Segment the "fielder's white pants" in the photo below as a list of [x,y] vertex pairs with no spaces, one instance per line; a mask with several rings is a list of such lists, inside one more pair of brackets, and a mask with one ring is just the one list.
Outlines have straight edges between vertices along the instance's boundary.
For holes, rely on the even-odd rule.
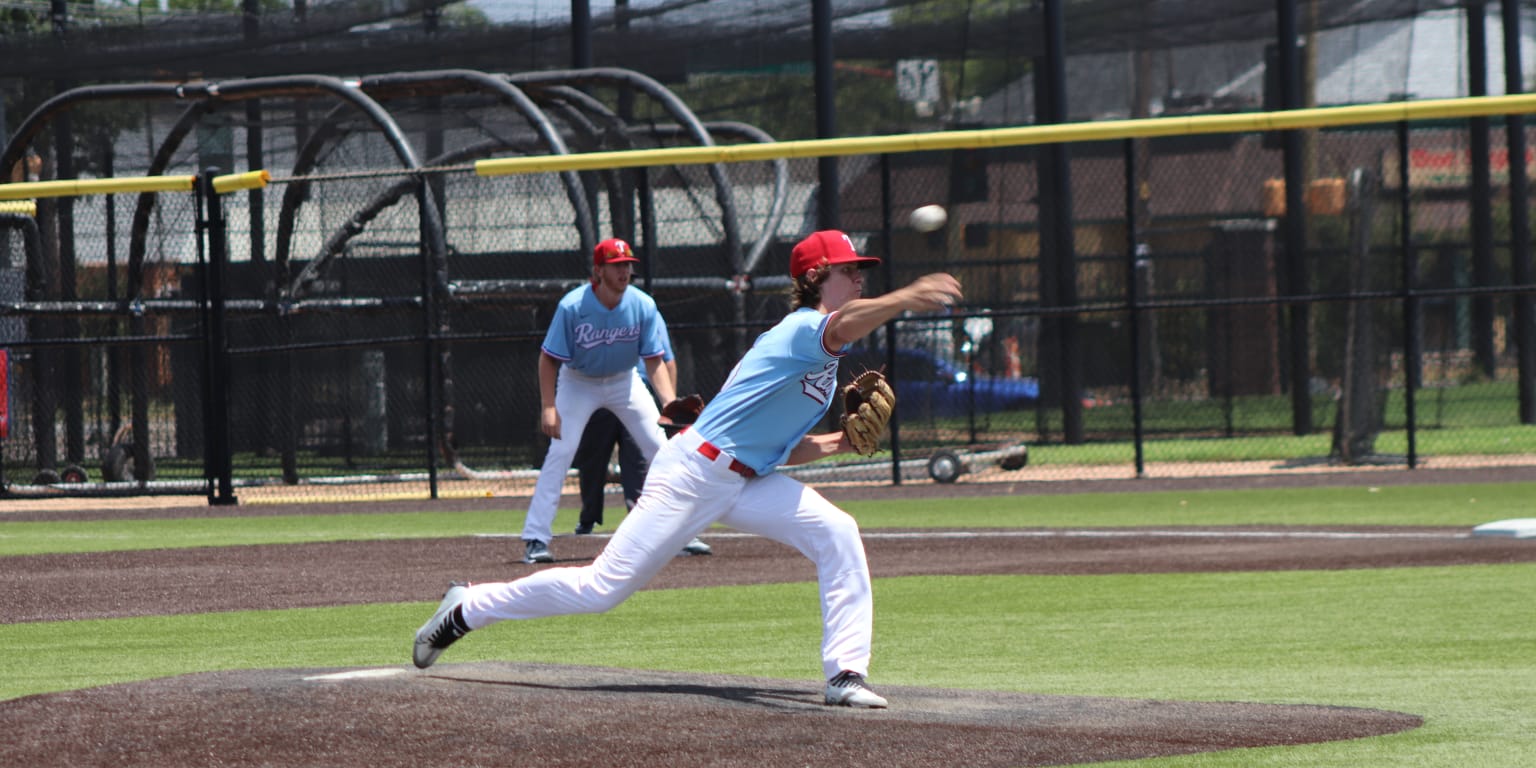
[[792,546],[814,562],[817,571],[824,628],[822,649],[823,672],[828,679],[844,669],[867,675],[871,651],[873,608],[871,584],[865,553],[856,521],[812,489],[778,472],[749,480],[728,469],[732,458],[723,453],[712,461],[697,451],[702,439],[689,430],[670,440],[654,458],[640,502],[622,521],[608,544],[591,565],[543,569],[516,581],[471,585],[462,605],[463,619],[474,630],[500,621],[608,611],[642,588],[693,538],[716,522]]
[[583,432],[593,413],[600,408],[607,408],[619,418],[648,461],[654,457],[666,438],[658,423],[659,411],[654,398],[634,369],[606,377],[589,377],[562,366],[558,374],[555,403],[561,422],[561,438],[552,439],[538,477],[525,520],[522,540],[534,539],[547,543],[552,540],[552,526],[558,507],[566,474],[570,469]]

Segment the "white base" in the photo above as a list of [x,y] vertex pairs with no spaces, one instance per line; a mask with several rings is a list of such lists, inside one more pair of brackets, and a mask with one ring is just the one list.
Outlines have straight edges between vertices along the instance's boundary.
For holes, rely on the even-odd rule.
[[1521,518],[1490,522],[1476,526],[1473,530],[1473,536],[1498,536],[1515,538],[1519,539],[1536,537],[1536,518]]

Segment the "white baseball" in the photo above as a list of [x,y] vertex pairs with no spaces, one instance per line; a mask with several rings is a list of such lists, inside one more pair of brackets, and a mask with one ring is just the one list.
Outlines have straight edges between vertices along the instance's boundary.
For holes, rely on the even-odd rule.
[[910,213],[909,221],[912,228],[920,232],[933,232],[944,226],[947,221],[947,212],[943,206],[936,204],[929,204],[917,208]]

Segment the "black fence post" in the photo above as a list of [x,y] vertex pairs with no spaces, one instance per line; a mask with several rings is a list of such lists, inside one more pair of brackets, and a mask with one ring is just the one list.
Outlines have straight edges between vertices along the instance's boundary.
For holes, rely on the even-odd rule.
[[[1471,285],[1485,289],[1493,285],[1495,273],[1495,240],[1492,205],[1493,189],[1490,151],[1491,147],[1490,122],[1488,117],[1468,118],[1468,141],[1471,166],[1468,192],[1471,212]],[[1467,0],[1466,5],[1468,96],[1488,96],[1486,17],[1486,3],[1482,0]],[[1492,294],[1475,292],[1469,295],[1472,317],[1471,342],[1475,363],[1480,371],[1491,380],[1497,375],[1497,353],[1494,340],[1495,299]]]
[[1419,386],[1422,340],[1419,313],[1419,301],[1416,295],[1418,276],[1416,255],[1413,248],[1411,213],[1409,126],[1405,121],[1397,124],[1397,147],[1400,220],[1400,244],[1402,255],[1403,338],[1405,406],[1406,460],[1409,469],[1417,468],[1416,439],[1416,392]]
[[[1510,247],[1511,277],[1515,284],[1528,285],[1532,282],[1528,187],[1526,162],[1527,146],[1523,114],[1505,115],[1509,182]],[[1521,424],[1536,424],[1536,306],[1530,292],[1513,294],[1513,321],[1510,336],[1516,351],[1519,419]],[[1505,68],[1505,93],[1511,95],[1524,92],[1521,56],[1521,9],[1517,3],[1505,0],[1501,4]]]
[[[1281,133],[1285,207],[1283,219],[1283,235],[1285,258],[1285,293],[1292,297],[1309,294],[1309,273],[1306,262],[1305,179],[1303,136],[1299,130],[1288,130]],[[1310,304],[1293,299],[1287,305],[1289,338],[1288,373],[1292,410],[1292,430],[1295,435],[1309,435],[1313,430],[1310,387]],[[1277,0],[1277,53],[1280,72],[1279,83],[1280,109],[1291,110],[1303,107],[1300,55],[1297,40],[1299,35],[1296,0]]]
[[439,284],[434,256],[437,240],[429,224],[429,209],[434,204],[429,193],[428,177],[424,174],[418,174],[417,195],[419,213],[422,266],[422,301],[424,337],[425,412],[427,436],[426,457],[428,465],[429,499],[438,499],[438,446],[443,430],[439,420],[444,416],[440,407],[441,394],[440,390],[441,362],[438,356],[437,311],[435,296]]
[[[837,138],[836,117],[836,83],[832,4],[832,0],[811,0],[813,76],[816,139]],[[838,157],[829,156],[818,158],[817,229],[840,229],[840,183]]]
[[228,235],[220,197],[212,186],[219,169],[209,167],[198,177],[199,227],[205,237],[199,239],[200,256],[205,250],[207,258],[204,265],[203,300],[205,351],[205,472],[209,505],[224,505],[238,503],[233,491],[231,447],[229,433],[229,400],[230,366],[225,321],[225,284],[228,261]]
[[[646,167],[635,168],[636,181],[635,190],[640,210],[640,226],[643,236],[639,245],[643,258],[640,264],[642,287],[648,294],[652,291],[653,269],[654,261],[660,249],[655,246],[659,241],[654,194],[652,189],[650,168]],[[625,235],[632,240],[634,235]],[[679,382],[673,382],[676,388]]]
[[[1042,324],[1042,336],[1049,348],[1041,348],[1041,400],[1054,400],[1061,413],[1064,443],[1077,446],[1085,441],[1083,421],[1082,351],[1078,342],[1082,312],[1078,309],[1075,221],[1072,191],[1071,147],[1063,142],[1039,146],[1038,165],[1041,305],[1050,310]],[[1043,54],[1035,59],[1037,69],[1035,77],[1036,117],[1039,124],[1065,124],[1069,118],[1065,57],[1066,42],[1064,1],[1044,0],[1042,7],[1042,34]]]
[[1127,238],[1126,249],[1126,306],[1128,331],[1132,341],[1130,345],[1131,394],[1132,406],[1135,477],[1145,477],[1143,405],[1141,385],[1142,375],[1140,311],[1138,289],[1140,263],[1143,255],[1138,224],[1138,192],[1136,139],[1126,139],[1124,143],[1124,198]]
[[[882,211],[882,240],[885,245],[884,249],[885,267],[881,272],[885,290],[889,292],[894,289],[893,236],[890,156],[883,153],[879,158]],[[899,404],[898,409],[892,413],[888,426],[891,455],[892,484],[899,486],[902,480],[900,464],[901,460],[899,420]],[[887,363],[886,372],[892,381],[898,381],[895,367],[896,363],[897,337],[899,330],[898,320],[892,319],[885,324],[885,334]]]

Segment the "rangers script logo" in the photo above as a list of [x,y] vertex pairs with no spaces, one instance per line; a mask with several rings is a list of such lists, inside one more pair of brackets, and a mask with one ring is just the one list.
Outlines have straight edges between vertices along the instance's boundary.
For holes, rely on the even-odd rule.
[[637,326],[633,326],[604,329],[598,329],[588,322],[575,326],[575,344],[581,348],[588,349],[603,345],[638,342],[642,330]]
[[821,405],[828,403],[836,387],[836,376],[838,364],[835,360],[827,363],[820,371],[809,372],[802,380],[803,393]]

